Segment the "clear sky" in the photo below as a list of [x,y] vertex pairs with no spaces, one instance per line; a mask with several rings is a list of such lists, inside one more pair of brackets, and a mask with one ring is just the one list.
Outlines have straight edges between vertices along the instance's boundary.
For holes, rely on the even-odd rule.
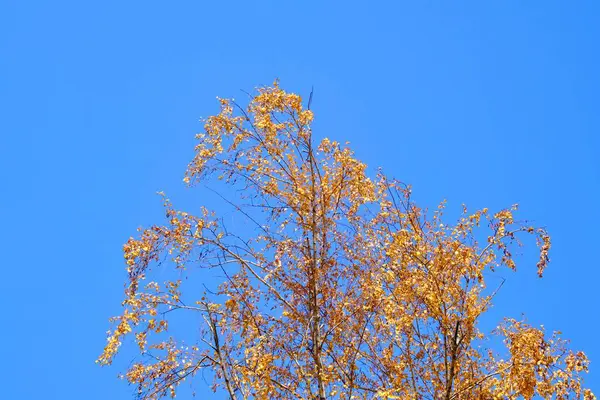
[[0,325],[0,397],[7,399],[131,399],[132,389],[115,378],[120,368],[100,368],[93,363],[104,345],[108,317],[119,312],[125,274],[120,245],[141,225],[163,222],[158,189],[197,207],[203,199],[185,189],[180,179],[193,152],[194,134],[201,130],[199,119],[217,111],[215,96],[242,97],[241,92],[280,78],[283,88],[307,95],[314,84],[315,134],[350,143],[369,167],[383,166],[388,173],[413,185],[416,200],[429,208],[446,198],[450,210],[459,210],[461,204],[494,209],[521,203],[520,215],[548,228],[553,237],[552,261],[544,279],[537,279],[533,257],[525,256],[519,274],[502,273],[508,280],[498,298],[493,317],[526,315],[532,323],[560,330],[592,359],[589,387],[600,393],[600,312],[598,238],[600,191],[600,119],[598,95],[600,91],[600,4],[596,1],[271,1],[5,1],[0,1],[0,209],[1,217],[0,244],[4,258],[0,293],[3,309]]

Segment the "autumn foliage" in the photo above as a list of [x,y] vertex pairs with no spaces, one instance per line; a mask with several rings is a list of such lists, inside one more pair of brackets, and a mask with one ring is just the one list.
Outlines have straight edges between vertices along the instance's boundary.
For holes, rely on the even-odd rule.
[[[327,139],[315,143],[311,128],[313,114],[298,95],[285,92],[276,84],[258,89],[244,108],[232,100],[220,99],[220,113],[207,119],[184,180],[190,187],[216,179],[230,186],[236,198],[222,197],[248,225],[235,232],[223,219],[204,208],[196,214],[179,211],[165,198],[167,223],[143,230],[123,246],[128,275],[122,314],[116,317],[99,364],[110,364],[124,341],[130,336],[139,346],[139,355],[123,376],[144,400],[176,395],[183,382],[204,383],[200,375],[214,380],[213,389],[233,399],[529,399],[537,396],[548,399],[594,399],[594,394],[582,387],[581,373],[588,371],[588,360],[582,352],[572,352],[559,336],[516,320],[505,318],[493,332],[482,332],[479,322],[493,302],[497,287],[486,286],[488,271],[516,268],[512,252],[522,236],[535,237],[539,251],[537,273],[541,276],[549,261],[550,240],[545,230],[515,220],[516,207],[494,212],[485,209],[464,213],[454,225],[442,220],[444,204],[430,214],[412,202],[410,188],[380,172],[371,176],[349,148]],[[184,340],[170,324],[186,312],[195,316]],[[212,277],[205,286],[192,279],[193,274]],[[167,269],[177,278],[163,281]],[[211,287],[216,276],[222,280],[218,287]]]

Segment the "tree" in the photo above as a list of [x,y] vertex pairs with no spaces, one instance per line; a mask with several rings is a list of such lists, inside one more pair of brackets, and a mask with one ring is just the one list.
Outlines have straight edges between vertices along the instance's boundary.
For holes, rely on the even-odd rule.
[[[524,234],[536,237],[539,250],[537,269],[540,278],[549,260],[550,239],[545,230],[515,221],[516,206],[493,214],[486,209],[464,213],[453,226],[442,222],[444,204],[430,214],[412,202],[410,188],[380,171],[372,180],[350,149],[326,138],[316,145],[311,132],[312,112],[298,95],[287,93],[276,84],[258,89],[244,108],[232,100],[220,99],[220,113],[207,119],[184,180],[190,186],[216,178],[236,189],[237,201],[222,198],[254,228],[232,232],[226,223],[205,208],[197,215],[176,210],[165,197],[167,224],[146,229],[123,245],[128,277],[122,314],[113,319],[115,325],[98,363],[110,364],[126,335],[134,335],[141,354],[124,376],[145,400],[175,395],[180,384],[207,369],[214,380],[214,390],[224,391],[232,399],[530,399],[537,395],[548,399],[595,398],[591,391],[583,388],[580,373],[587,371],[588,361],[584,353],[570,351],[558,333],[551,335],[524,322],[506,318],[494,332],[481,332],[479,318],[489,309],[498,288],[486,288],[486,274],[500,267],[517,268],[511,250]],[[217,290],[200,285],[191,276],[216,270],[223,280]],[[187,313],[201,317],[182,325],[187,331],[170,326]],[[169,269],[179,278],[160,283],[149,279],[154,275],[164,276]],[[191,339],[174,338],[174,331],[188,333]]]

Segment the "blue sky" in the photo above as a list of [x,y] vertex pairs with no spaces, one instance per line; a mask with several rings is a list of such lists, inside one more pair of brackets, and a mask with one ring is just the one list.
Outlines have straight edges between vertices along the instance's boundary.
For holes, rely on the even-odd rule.
[[3,268],[0,294],[4,307],[0,332],[3,399],[130,399],[132,390],[115,378],[119,368],[99,368],[93,363],[104,344],[108,317],[118,312],[125,275],[120,245],[140,226],[162,221],[163,212],[155,192],[163,189],[173,199],[197,206],[203,199],[184,188],[180,180],[191,156],[200,118],[217,111],[215,96],[231,97],[280,77],[283,88],[307,95],[315,87],[316,136],[351,142],[360,158],[413,185],[416,200],[429,208],[447,198],[449,209],[459,210],[461,204],[494,209],[521,203],[520,215],[548,228],[554,239],[552,262],[543,280],[536,279],[534,259],[525,255],[519,274],[502,273],[507,279],[492,316],[526,314],[530,322],[561,330],[575,348],[585,350],[593,361],[588,386],[600,393],[600,349],[597,338],[600,308],[597,227],[600,221],[599,56],[598,52],[600,4],[594,1],[399,2],[235,1],[151,1],[53,2],[4,0],[0,5],[0,161]]

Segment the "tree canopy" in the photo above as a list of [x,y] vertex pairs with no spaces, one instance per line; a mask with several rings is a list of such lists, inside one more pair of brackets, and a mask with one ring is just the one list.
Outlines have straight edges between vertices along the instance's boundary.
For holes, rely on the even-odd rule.
[[[487,273],[501,268],[516,269],[514,251],[523,236],[535,237],[538,249],[537,274],[542,275],[549,261],[550,239],[546,231],[515,219],[516,206],[494,212],[484,209],[469,212],[464,206],[462,215],[454,224],[444,221],[444,203],[431,213],[413,203],[410,187],[380,171],[370,177],[348,146],[326,139],[316,142],[312,132],[313,113],[298,95],[285,92],[276,84],[258,89],[243,106],[232,100],[220,99],[220,113],[207,119],[184,180],[190,186],[218,179],[232,188],[236,198],[222,197],[251,228],[234,230],[206,207],[195,213],[180,211],[165,197],[166,223],[141,230],[137,238],[130,238],[123,248],[128,276],[122,314],[112,319],[114,324],[98,363],[110,364],[128,335],[136,341],[140,354],[122,377],[137,387],[137,395],[145,400],[176,395],[183,382],[193,381],[206,370],[214,381],[213,388],[235,399],[531,399],[537,396],[548,399],[596,399],[590,390],[583,388],[581,374],[589,369],[585,353],[570,350],[558,332],[550,334],[521,320],[504,319],[494,331],[482,331],[480,321],[493,302],[498,288],[486,283]],[[211,273],[223,280],[215,289],[192,276]],[[180,329],[171,329],[183,314],[194,315]]]

